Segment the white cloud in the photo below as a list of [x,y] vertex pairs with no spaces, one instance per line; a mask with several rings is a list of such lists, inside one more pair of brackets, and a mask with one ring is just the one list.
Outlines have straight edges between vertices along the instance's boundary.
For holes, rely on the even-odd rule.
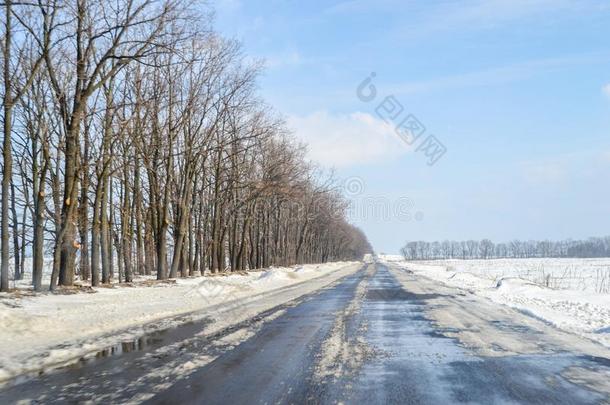
[[348,114],[334,114],[324,111],[320,111],[304,116],[290,116],[287,121],[297,137],[308,144],[309,158],[327,167],[343,167],[384,161],[390,158],[395,158],[407,152],[410,148],[395,134],[393,126],[369,114],[361,112],[356,112]]
[[293,66],[298,66],[306,62],[298,51],[293,50],[266,58],[266,67],[273,69],[286,67]]
[[601,90],[604,95],[610,98],[610,83],[606,83],[608,84],[603,85]]

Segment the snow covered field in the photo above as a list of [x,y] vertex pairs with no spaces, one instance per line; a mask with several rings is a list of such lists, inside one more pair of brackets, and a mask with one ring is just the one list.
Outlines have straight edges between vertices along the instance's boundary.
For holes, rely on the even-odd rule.
[[441,265],[451,270],[461,273],[471,273],[481,277],[490,279],[494,282],[506,277],[517,277],[538,284],[555,289],[561,289],[582,291],[598,293],[610,293],[610,258],[592,259],[583,259],[567,258],[563,259],[549,258],[536,258],[532,259],[501,259],[479,260],[445,260],[426,262],[417,262],[422,264]]
[[166,283],[148,283],[144,280],[133,285],[115,285],[111,288],[102,287],[70,294],[33,294],[26,291],[19,294],[0,294],[0,344],[4,349],[0,354],[0,381],[21,373],[38,369],[44,366],[60,365],[129,339],[133,339],[153,330],[168,328],[178,323],[209,316],[213,321],[208,329],[210,333],[320,288],[327,284],[360,268],[361,262],[337,262],[318,265],[307,265],[236,274],[181,279]]
[[610,267],[610,259],[517,259],[469,260],[406,261],[400,256],[385,255],[380,259],[385,263],[398,266],[413,272],[453,287],[457,287],[485,297],[495,302],[507,305],[529,315],[543,320],[557,327],[589,338],[610,347],[610,294],[608,288],[608,275]]

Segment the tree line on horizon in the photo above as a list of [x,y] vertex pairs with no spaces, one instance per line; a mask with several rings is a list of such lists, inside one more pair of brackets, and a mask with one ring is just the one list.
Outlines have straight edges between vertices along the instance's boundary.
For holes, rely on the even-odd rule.
[[478,240],[454,241],[445,240],[432,242],[420,241],[407,242],[400,250],[401,255],[407,260],[463,259],[525,258],[591,258],[610,257],[610,236],[604,237],[593,237],[586,240],[573,240],[569,239],[558,241],[543,240],[539,241],[533,240],[514,240],[504,243],[495,243],[488,239]]
[[316,168],[305,158],[306,147],[293,140],[285,123],[257,94],[257,80],[262,64],[244,55],[238,42],[224,38],[213,30],[213,11],[207,5],[185,0],[44,0],[29,2],[5,0],[2,5],[2,51],[3,127],[1,261],[0,291],[9,290],[9,264],[13,264],[13,279],[24,277],[26,256],[32,256],[33,289],[41,290],[45,256],[53,258],[50,288],[73,285],[76,279],[89,280],[93,286],[114,280],[130,282],[136,274],[155,275],[158,280],[220,271],[254,269],[276,265],[358,259],[371,250],[365,235],[346,220],[347,204],[332,176]]

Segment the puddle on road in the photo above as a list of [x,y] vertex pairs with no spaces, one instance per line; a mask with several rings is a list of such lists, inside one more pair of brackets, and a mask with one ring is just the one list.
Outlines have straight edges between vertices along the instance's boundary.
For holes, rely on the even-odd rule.
[[122,356],[147,351],[151,351],[168,344],[185,339],[191,338],[204,330],[205,326],[209,324],[209,320],[204,319],[197,321],[189,321],[182,323],[174,327],[154,331],[132,339],[122,341],[118,343],[88,354],[79,358],[75,363],[66,365],[64,368],[79,368],[93,362],[112,357]]
[[43,369],[22,374],[4,382],[0,387],[1,389],[5,389],[16,386],[46,375],[52,375],[63,372],[73,370],[77,370],[86,367],[93,367],[95,363],[113,360],[122,356],[126,356],[135,357],[147,352],[151,352],[165,345],[186,339],[191,338],[204,330],[204,328],[211,322],[204,318],[196,321],[188,321],[180,323],[176,326],[150,332],[131,339],[126,339],[120,342],[106,347],[100,350],[92,351],[80,357],[64,362],[60,364],[52,365]]
[[99,351],[91,358],[81,357],[80,362],[85,362],[90,361],[93,359],[99,359],[144,350],[150,346],[157,345],[164,341],[160,337],[144,336],[131,341],[125,341],[107,348]]

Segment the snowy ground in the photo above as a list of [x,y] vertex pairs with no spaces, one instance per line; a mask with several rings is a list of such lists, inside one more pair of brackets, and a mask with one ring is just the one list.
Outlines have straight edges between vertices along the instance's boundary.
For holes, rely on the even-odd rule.
[[571,258],[560,259],[552,258],[534,258],[532,259],[500,259],[478,260],[458,260],[418,261],[419,264],[442,265],[452,271],[463,273],[471,273],[495,281],[505,277],[516,277],[555,289],[560,289],[584,291],[596,293],[610,293],[610,258],[579,259]]
[[380,259],[384,262],[402,267],[414,273],[443,283],[449,286],[461,288],[494,301],[514,308],[524,313],[545,321],[557,327],[589,338],[610,347],[610,294],[607,288],[608,283],[607,274],[610,270],[610,259],[517,259],[418,261],[405,261],[399,256],[386,255]]
[[115,285],[111,288],[100,288],[88,289],[69,294],[36,294],[26,291],[16,294],[0,294],[0,346],[6,349],[0,353],[0,381],[22,373],[50,366],[60,365],[109,347],[119,342],[135,338],[152,330],[168,328],[177,323],[207,317],[211,318],[210,333],[318,289],[345,275],[352,273],[362,266],[360,262],[339,262],[319,265],[308,265],[237,274],[180,279],[167,283],[154,283],[143,280],[132,285]]

